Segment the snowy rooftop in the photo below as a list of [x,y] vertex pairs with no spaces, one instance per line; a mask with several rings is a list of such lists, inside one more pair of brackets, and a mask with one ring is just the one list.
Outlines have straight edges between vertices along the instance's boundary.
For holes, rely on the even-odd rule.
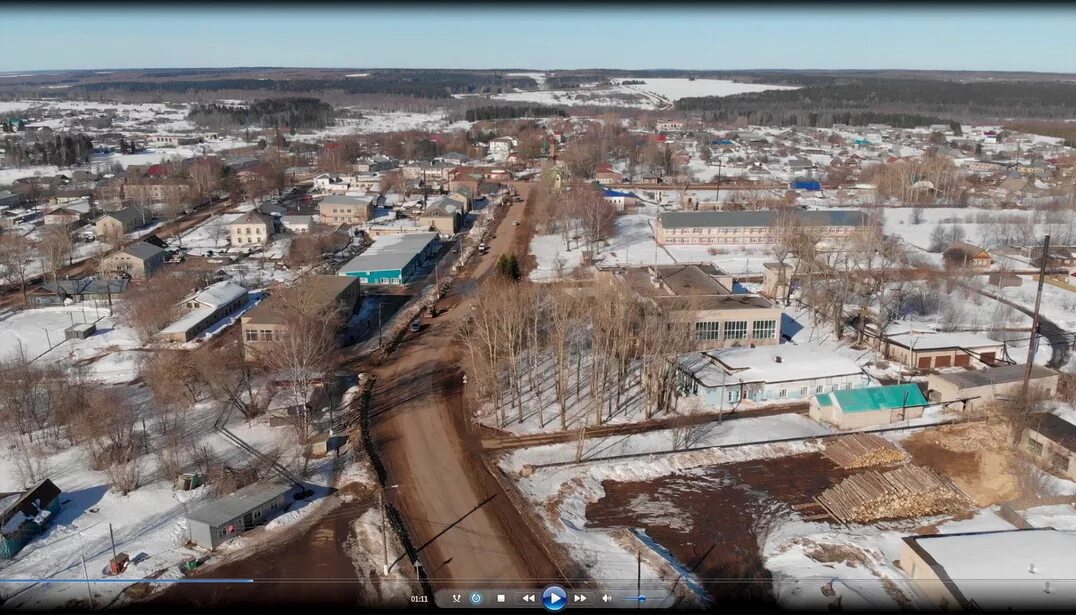
[[249,485],[227,496],[200,505],[193,509],[187,514],[187,518],[194,521],[201,522],[214,527],[218,527],[235,520],[247,513],[276,498],[289,493],[294,489],[293,485],[274,482],[262,482]]
[[965,332],[939,333],[909,331],[904,333],[891,334],[886,337],[891,342],[915,350],[927,350],[953,348],[990,348],[1002,346],[1000,342],[978,334]]
[[[939,576],[944,580],[948,578],[963,597],[985,611],[1013,609],[1062,608],[1076,604],[1076,532],[1042,528],[1036,529],[909,537],[904,540],[913,548],[924,553],[940,567]],[[1051,587],[1046,591],[1047,581]]]
[[771,383],[799,381],[861,374],[862,370],[854,360],[815,346],[786,344],[751,348],[734,348],[689,354],[681,358],[681,364],[694,370],[695,377],[705,386],[721,386],[723,381],[740,382],[762,382]]

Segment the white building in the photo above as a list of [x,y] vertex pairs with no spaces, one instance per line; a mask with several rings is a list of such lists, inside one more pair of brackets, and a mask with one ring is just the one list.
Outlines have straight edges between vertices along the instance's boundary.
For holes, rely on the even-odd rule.
[[820,393],[871,386],[872,380],[854,360],[815,346],[788,344],[781,344],[750,348],[733,348],[685,354],[678,358],[681,374],[681,389],[687,395],[698,396],[711,406],[719,407],[737,403],[744,399],[757,402],[803,400]]
[[494,161],[501,162],[506,161],[512,150],[516,145],[516,141],[514,138],[505,136],[492,139],[489,143],[489,154]]

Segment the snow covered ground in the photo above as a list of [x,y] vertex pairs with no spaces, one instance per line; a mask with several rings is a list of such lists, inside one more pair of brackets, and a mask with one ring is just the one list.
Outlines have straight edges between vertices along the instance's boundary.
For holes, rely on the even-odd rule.
[[[0,350],[0,360],[10,360],[21,352],[28,358],[35,358],[47,352],[41,360],[51,362],[57,361],[80,362],[113,352],[133,349],[139,346],[133,331],[118,324],[114,318],[108,316],[108,303],[81,302],[67,306],[44,307],[15,312],[6,317],[0,317],[0,336],[4,341]],[[64,330],[69,326],[85,322],[97,323],[97,333],[84,340],[64,340]]]
[[630,107],[647,109],[668,107],[679,98],[699,96],[725,96],[778,89],[797,89],[793,86],[784,86],[761,84],[750,84],[716,79],[662,78],[644,78],[645,84],[632,85],[584,86],[575,89],[526,91],[497,94],[488,97],[500,100],[534,102],[544,104],[574,106],[585,105]]

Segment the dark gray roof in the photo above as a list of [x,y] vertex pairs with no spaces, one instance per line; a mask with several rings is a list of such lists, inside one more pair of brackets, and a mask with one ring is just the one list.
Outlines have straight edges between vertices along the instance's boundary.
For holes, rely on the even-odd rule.
[[47,281],[42,284],[42,289],[55,294],[58,288],[60,293],[68,295],[108,293],[118,294],[124,292],[128,284],[128,280],[124,279],[81,278],[75,279],[59,280],[55,282]]
[[167,251],[143,241],[139,241],[128,246],[119,252],[125,253],[142,260],[147,260]]
[[[761,210],[759,211],[693,211],[667,212],[659,214],[659,223],[665,228],[722,227],[763,227],[773,225],[776,210]],[[808,211],[796,210],[795,214],[800,224],[806,226],[865,226],[868,218],[864,212],[857,210]]]
[[227,496],[199,505],[188,512],[187,518],[194,521],[201,522],[213,527],[218,527],[236,519],[270,501],[282,495],[290,493],[295,487],[290,484],[275,482],[259,482],[245,487]]
[[120,221],[126,224],[141,224],[144,219],[143,213],[137,209],[132,207],[128,207],[106,214],[102,218],[107,217],[111,217]]
[[[1026,366],[1022,364],[992,367],[980,370],[936,374],[938,378],[957,384],[961,389],[970,388],[1021,381],[1024,376]],[[1055,371],[1045,367],[1032,366],[1031,379],[1043,378],[1056,375]]]

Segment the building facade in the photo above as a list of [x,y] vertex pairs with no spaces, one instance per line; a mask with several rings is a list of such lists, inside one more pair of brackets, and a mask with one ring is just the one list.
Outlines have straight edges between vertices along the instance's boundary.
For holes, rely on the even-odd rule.
[[[772,210],[755,211],[690,211],[666,212],[659,215],[655,229],[656,242],[663,245],[728,245],[745,244],[766,245],[776,243],[779,239],[777,212]],[[833,242],[846,241],[867,227],[867,215],[859,211],[810,211],[794,210],[796,225],[812,227],[820,241]]]

